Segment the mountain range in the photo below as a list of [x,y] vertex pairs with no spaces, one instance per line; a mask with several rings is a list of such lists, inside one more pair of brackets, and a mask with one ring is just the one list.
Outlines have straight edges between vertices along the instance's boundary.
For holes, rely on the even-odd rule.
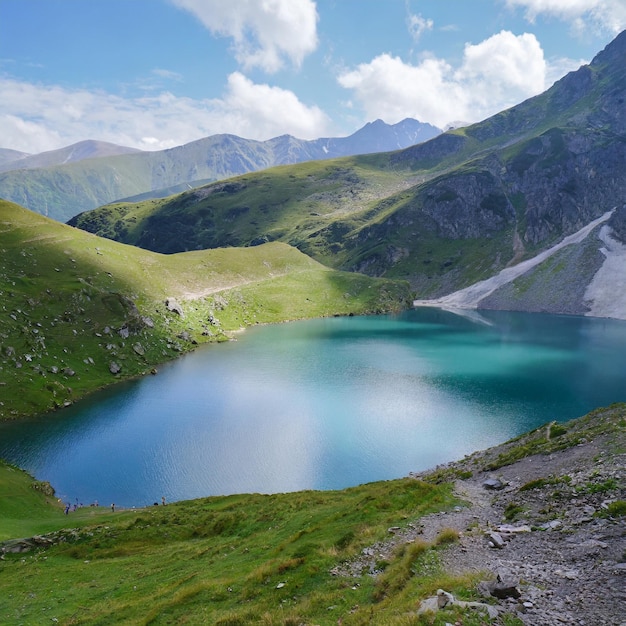
[[[70,224],[107,237],[163,253],[229,246],[249,246],[268,241],[284,241],[332,268],[409,281],[421,301],[440,298],[488,279],[525,261],[526,271],[501,282],[473,306],[626,317],[626,297],[621,289],[611,295],[620,304],[609,307],[606,285],[626,277],[626,45],[626,30],[586,65],[562,78],[545,92],[477,124],[452,130],[404,150],[278,167],[211,184],[160,200],[115,203],[75,217]],[[600,275],[604,286],[592,283]]]
[[278,165],[399,149],[430,139],[441,132],[439,128],[411,119],[406,119],[394,125],[389,125],[380,120],[368,124],[348,137],[301,140],[286,134],[263,142],[225,134],[215,135],[167,150],[148,152],[99,141],[88,140],[60,149],[33,155],[7,149],[0,149],[0,196],[58,221],[66,221],[78,213],[123,198],[137,196],[141,198],[162,197],[208,182]]

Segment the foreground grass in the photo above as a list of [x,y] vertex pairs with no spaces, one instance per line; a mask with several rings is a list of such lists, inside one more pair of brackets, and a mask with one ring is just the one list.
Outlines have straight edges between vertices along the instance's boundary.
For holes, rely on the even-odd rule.
[[[401,617],[407,610],[415,610],[420,578],[405,575],[421,563],[432,571],[436,558],[436,548],[419,548],[399,556],[397,576],[389,563],[383,586],[368,574],[351,579],[330,575],[334,565],[357,554],[362,548],[388,536],[388,527],[404,525],[426,513],[451,507],[453,503],[450,485],[434,485],[408,479],[363,485],[345,491],[218,497],[122,512],[84,509],[65,517],[59,507],[46,511],[40,502],[29,511],[32,525],[47,529],[68,522],[77,530],[60,532],[63,542],[35,553],[8,555],[0,563],[0,612],[4,623],[39,624],[52,620],[67,624],[125,623],[130,624],[263,624],[336,623],[340,617],[352,624],[368,623],[372,615]],[[6,533],[7,524],[3,521],[0,532]]]
[[[396,310],[408,306],[411,298],[407,284],[330,270],[286,244],[276,243],[247,248],[232,248],[167,255],[157,254],[104,239],[58,223],[0,199],[0,420],[35,414],[61,407],[120,379],[147,374],[160,364],[202,343],[227,340],[232,331],[254,324],[334,315],[363,314]],[[176,305],[165,306],[173,298]]]

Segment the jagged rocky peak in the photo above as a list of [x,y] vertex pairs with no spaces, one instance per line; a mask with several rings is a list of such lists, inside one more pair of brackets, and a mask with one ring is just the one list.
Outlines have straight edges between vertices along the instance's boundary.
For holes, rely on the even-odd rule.
[[600,52],[596,55],[591,63],[592,66],[595,66],[608,63],[610,64],[618,62],[618,63],[622,63],[622,71],[624,68],[624,63],[626,60],[626,29],[618,35]]

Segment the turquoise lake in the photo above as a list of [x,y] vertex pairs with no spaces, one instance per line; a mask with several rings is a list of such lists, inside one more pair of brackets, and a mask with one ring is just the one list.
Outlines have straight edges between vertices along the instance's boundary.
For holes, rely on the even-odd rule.
[[272,493],[308,489],[334,489],[379,480],[402,477],[501,442],[551,420],[566,421],[598,407],[626,399],[626,322],[605,319],[499,312],[470,312],[465,316],[426,307],[396,316],[331,318],[252,328],[239,335],[237,341],[206,347],[159,368],[158,375],[118,385],[60,412],[22,422],[0,424],[0,456],[51,482],[60,498],[73,502],[142,506],[156,502],[244,492]]

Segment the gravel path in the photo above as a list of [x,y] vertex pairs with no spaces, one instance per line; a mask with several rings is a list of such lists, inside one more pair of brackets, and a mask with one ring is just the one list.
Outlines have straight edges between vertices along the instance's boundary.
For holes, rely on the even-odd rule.
[[[626,626],[626,517],[613,518],[601,515],[612,501],[626,499],[626,437],[623,427],[616,433],[605,434],[558,452],[530,456],[491,472],[484,470],[508,444],[474,454],[461,461],[437,468],[435,472],[458,471],[472,472],[472,477],[455,482],[456,493],[467,505],[449,512],[430,515],[394,531],[393,538],[366,549],[356,560],[336,568],[335,575],[355,576],[367,571],[376,576],[375,565],[382,558],[391,559],[397,544],[418,539],[433,541],[442,529],[455,529],[460,535],[459,541],[441,552],[444,570],[454,574],[472,572],[485,573],[485,580],[498,577],[516,581],[521,597],[498,600],[500,616],[490,623],[501,624],[502,613],[515,613],[527,626]],[[428,479],[432,471],[413,475],[417,479]],[[484,481],[495,481],[499,489],[486,488]],[[494,547],[493,532],[502,540],[501,547]]]

